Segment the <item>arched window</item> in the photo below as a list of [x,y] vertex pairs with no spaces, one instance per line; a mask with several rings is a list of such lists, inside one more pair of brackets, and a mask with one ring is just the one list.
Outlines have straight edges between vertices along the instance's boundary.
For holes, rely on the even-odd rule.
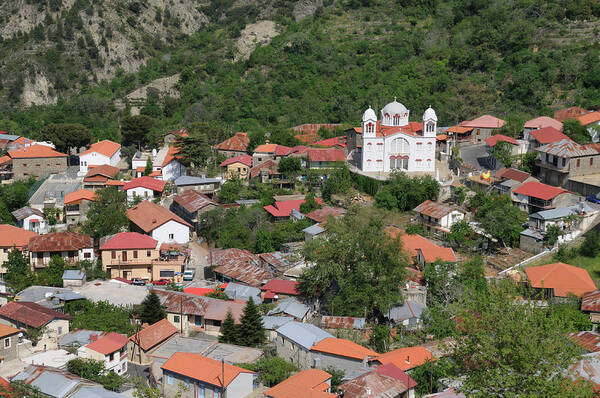
[[430,122],[428,122],[426,126],[426,132],[434,132],[434,123]]
[[393,120],[394,120],[394,124],[395,126],[399,125],[400,121],[400,116],[397,114],[395,114]]
[[408,161],[409,161],[408,157],[405,157],[401,159],[402,161],[402,169],[407,170],[408,170]]
[[368,123],[367,126],[367,133],[372,133],[373,131],[373,125],[372,123]]
[[391,147],[391,151],[395,153],[407,153],[410,151],[409,144],[407,140],[403,138],[396,138],[392,143]]
[[390,159],[390,170],[392,170],[396,168],[396,161],[395,157],[391,156]]

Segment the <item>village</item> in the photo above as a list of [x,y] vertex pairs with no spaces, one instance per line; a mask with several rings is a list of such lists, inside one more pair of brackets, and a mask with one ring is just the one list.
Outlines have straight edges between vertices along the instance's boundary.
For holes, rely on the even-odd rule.
[[[494,359],[477,353],[493,329],[505,331],[520,321],[518,309],[533,308],[570,319],[566,330],[556,327],[543,342],[563,338],[579,355],[573,365],[542,359],[543,374],[563,387],[581,379],[600,392],[600,289],[600,226],[600,112],[574,107],[556,110],[553,117],[539,116],[518,126],[486,113],[449,127],[431,107],[411,112],[396,98],[377,111],[369,106],[354,127],[330,123],[290,126],[289,135],[299,145],[283,146],[274,135],[256,144],[246,132],[231,132],[226,140],[209,145],[205,132],[190,127],[164,132],[159,148],[138,144],[135,153],[126,156],[120,143],[103,140],[62,152],[51,142],[0,132],[0,179],[3,188],[22,186],[22,194],[4,198],[13,219],[0,223],[0,381],[7,389],[32,388],[48,397],[146,397],[149,389],[166,397],[264,398],[337,397],[457,398],[470,396],[471,380],[459,370],[464,363],[491,363]],[[489,297],[490,314],[469,300],[476,294]],[[490,389],[509,382],[497,375],[489,380]]]

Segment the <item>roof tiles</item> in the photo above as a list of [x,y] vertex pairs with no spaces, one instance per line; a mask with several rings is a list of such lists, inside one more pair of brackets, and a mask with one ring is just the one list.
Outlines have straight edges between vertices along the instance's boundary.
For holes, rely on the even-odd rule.
[[230,158],[224,161],[220,164],[220,167],[225,167],[227,166],[238,162],[250,167],[252,166],[252,156],[245,154],[247,155],[243,155],[235,157]]
[[100,353],[104,355],[108,355],[115,352],[120,350],[127,345],[129,340],[126,335],[120,334],[114,332],[110,332],[105,335],[97,340],[90,343],[86,345],[86,348]]
[[141,177],[132,179],[132,180],[124,184],[122,190],[126,191],[127,190],[140,187],[146,188],[158,192],[162,192],[167,182],[160,180],[158,180],[149,176],[143,176]]
[[[299,200],[277,201],[272,205],[264,206],[264,209],[274,217],[289,217],[292,210],[300,211],[301,204],[305,202],[304,198]],[[323,204],[322,198],[315,198],[316,203]]]
[[245,152],[249,143],[249,138],[247,133],[241,132],[237,132],[235,135],[216,145],[214,149],[220,150],[241,152]]
[[550,127],[557,130],[563,130],[563,124],[559,121],[553,118],[545,116],[541,116],[527,121],[524,125],[525,128],[540,129]]
[[83,200],[92,201],[96,201],[96,194],[94,191],[83,189],[82,189],[66,194],[64,198],[64,204],[67,205],[73,204],[77,202],[81,202]]
[[0,247],[5,248],[12,248],[16,246],[17,249],[21,250],[27,246],[29,242],[32,237],[38,236],[38,234],[32,231],[30,231],[10,225],[6,224],[0,224]]
[[204,382],[214,386],[228,386],[240,373],[248,373],[253,374],[254,372],[216,360],[193,353],[176,352],[162,365],[161,369],[179,374],[180,375]]
[[326,392],[330,386],[328,382],[332,376],[328,373],[319,369],[303,370],[295,374],[278,384],[270,388],[264,392],[265,396],[271,398],[336,398],[336,394]]
[[560,262],[541,266],[525,268],[525,271],[532,287],[554,289],[554,295],[558,297],[567,297],[570,293],[580,297],[585,293],[595,291],[596,287],[593,281],[585,269]]
[[410,347],[400,348],[380,355],[375,359],[382,364],[392,363],[400,369],[403,370],[408,370],[421,365],[433,359],[431,352],[423,346],[418,346],[414,347]]
[[532,131],[530,134],[533,138],[541,144],[547,144],[557,142],[562,140],[566,140],[570,141],[570,138],[562,132],[552,127],[546,127],[536,130]]
[[460,124],[462,127],[481,128],[499,128],[503,127],[506,122],[503,120],[490,115],[484,115],[470,121],[466,121]]
[[531,174],[525,172],[514,168],[501,168],[495,172],[495,177],[498,178],[507,179],[517,181],[523,183],[527,178],[531,177]]
[[55,319],[60,319],[71,320],[72,318],[68,315],[63,314],[32,302],[22,302],[12,301],[0,307],[0,317],[32,327],[41,327]]
[[368,357],[374,357],[379,355],[379,354],[367,348],[346,339],[330,337],[321,340],[312,347],[310,351],[317,351],[332,355],[349,358],[362,360]]
[[535,181],[531,181],[522,185],[518,188],[514,190],[514,193],[517,194],[528,196],[544,200],[548,200],[552,199],[561,194],[569,192],[562,188],[552,186],[548,185]]
[[178,329],[165,318],[141,330],[137,333],[131,336],[128,340],[138,343],[141,348],[146,351],[160,343],[173,335],[177,333]]
[[68,156],[55,150],[50,147],[43,145],[32,145],[21,149],[7,152],[12,159],[27,158],[47,158],[64,157]]
[[121,145],[112,141],[108,140],[104,140],[99,142],[92,144],[89,149],[80,154],[80,156],[86,155],[95,152],[103,155],[110,158],[121,148]]
[[126,214],[129,220],[141,228],[144,232],[149,233],[162,225],[170,221],[174,221],[190,228],[193,227],[174,213],[159,205],[148,201],[144,201],[127,210]]
[[346,158],[344,149],[328,148],[310,148],[308,151],[308,157],[309,161],[314,162],[344,162]]
[[136,232],[123,232],[104,238],[102,243],[99,250],[118,250],[141,249],[156,249],[158,245],[158,241],[147,235]]
[[488,146],[493,147],[499,142],[506,142],[518,146],[519,144],[516,139],[507,136],[502,134],[496,134],[492,136],[485,139],[486,142]]

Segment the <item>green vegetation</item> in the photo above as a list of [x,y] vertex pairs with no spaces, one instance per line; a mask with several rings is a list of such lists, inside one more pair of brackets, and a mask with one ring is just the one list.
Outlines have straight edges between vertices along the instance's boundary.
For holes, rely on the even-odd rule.
[[512,152],[513,144],[503,141],[498,141],[490,150],[490,155],[494,157],[502,163],[504,167],[511,167],[513,160]]
[[590,135],[585,127],[581,125],[579,121],[572,119],[566,119],[563,124],[563,132],[570,138],[574,141],[578,143],[583,144],[591,142],[591,138]]
[[161,304],[158,295],[154,292],[150,292],[141,303],[140,314],[140,319],[142,323],[153,324],[167,317],[165,310]]
[[78,300],[65,304],[64,312],[72,316],[73,320],[71,324],[71,328],[76,329],[84,329],[106,331],[110,331],[125,334],[129,336],[135,332],[135,327],[130,321],[131,309],[124,307],[113,305],[105,301],[100,301],[95,303],[88,300]]
[[88,380],[90,380],[102,384],[104,388],[113,391],[119,391],[120,387],[125,381],[125,379],[118,375],[113,371],[107,372],[104,362],[91,359],[76,358],[67,362],[66,367],[69,372]]
[[405,174],[401,173],[395,173],[383,187],[379,191],[375,196],[375,206],[391,210],[396,209],[403,211],[411,210],[426,200],[435,200],[439,192],[439,185],[435,179],[430,176],[418,177],[409,177]]
[[8,253],[8,260],[3,263],[3,267],[7,270],[3,277],[14,295],[27,287],[32,285],[33,281],[32,282],[33,277],[28,257],[25,257],[20,250],[15,248]]
[[236,324],[232,312],[229,310],[223,322],[219,339],[220,342],[240,345],[252,347],[260,347],[264,342],[266,337],[264,328],[262,322],[262,315],[259,310],[259,308],[254,302],[252,298],[249,298],[240,319],[240,324]]
[[55,145],[57,150],[63,153],[68,153],[70,148],[78,148],[89,145],[92,140],[92,134],[90,130],[80,123],[55,123],[44,127],[40,134],[40,140],[49,141]]
[[127,204],[126,193],[118,190],[114,187],[109,187],[96,191],[97,200],[91,203],[89,209],[86,222],[83,226],[83,232],[87,233],[96,240],[102,237],[120,232],[129,222],[126,216]]
[[271,387],[281,382],[291,376],[294,372],[299,371],[297,367],[281,358],[276,356],[266,356],[255,363],[247,364],[240,364],[241,367],[258,373],[260,382],[262,382],[266,387]]
[[11,212],[16,210],[24,206],[28,205],[28,201],[32,193],[34,193],[29,191],[36,181],[32,178],[28,179],[29,180],[18,181],[11,184],[4,185],[0,185],[0,223],[11,224],[15,222]]

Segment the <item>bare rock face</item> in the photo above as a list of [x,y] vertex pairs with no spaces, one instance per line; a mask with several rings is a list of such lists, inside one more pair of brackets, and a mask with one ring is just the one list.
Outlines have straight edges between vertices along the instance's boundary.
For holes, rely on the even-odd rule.
[[51,94],[52,86],[44,74],[36,74],[33,80],[25,79],[21,99],[22,103],[27,106],[36,105],[57,104],[57,97]]
[[280,27],[275,22],[268,20],[263,20],[255,23],[247,25],[241,33],[241,35],[236,44],[237,49],[238,51],[235,57],[235,60],[245,60],[249,58],[251,53],[259,46],[268,44],[272,39],[280,33]]
[[297,22],[298,21],[306,17],[306,16],[313,15],[316,9],[323,6],[323,0],[301,0],[296,3],[293,12],[294,16]]
[[179,98],[180,94],[178,90],[175,87],[179,81],[180,77],[180,74],[176,74],[171,76],[154,80],[144,86],[137,89],[126,96],[127,100],[130,101],[146,100],[149,92],[153,91],[161,97],[169,96],[175,98]]

